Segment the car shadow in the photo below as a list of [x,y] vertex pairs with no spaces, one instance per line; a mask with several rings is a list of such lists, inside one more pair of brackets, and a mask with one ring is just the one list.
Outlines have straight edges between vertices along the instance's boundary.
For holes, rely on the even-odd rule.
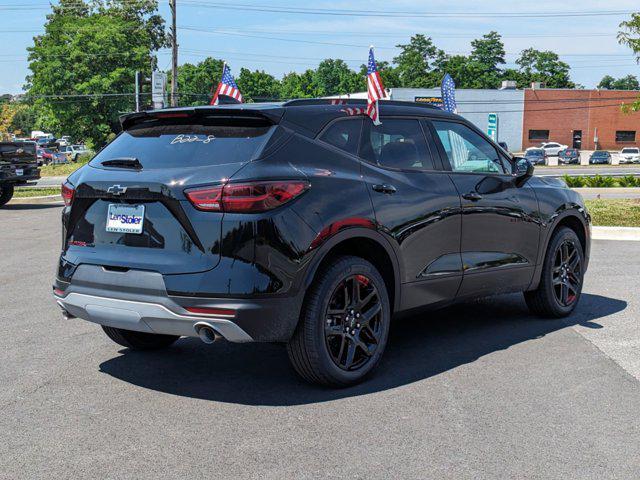
[[471,362],[483,356],[573,325],[580,325],[591,328],[603,328],[595,320],[626,309],[626,301],[583,293],[580,305],[570,317],[560,320],[541,319],[530,315],[521,295],[508,295],[492,297],[394,321],[392,325],[387,349],[379,367],[369,379],[357,386],[343,389],[331,389],[310,385],[299,379],[289,364],[285,346],[272,344],[234,344],[224,341],[208,347],[195,338],[182,338],[170,349],[159,352],[138,352],[122,349],[119,355],[102,363],[99,371],[141,387],[187,397],[239,404],[281,406],[322,402],[386,390],[431,377]]

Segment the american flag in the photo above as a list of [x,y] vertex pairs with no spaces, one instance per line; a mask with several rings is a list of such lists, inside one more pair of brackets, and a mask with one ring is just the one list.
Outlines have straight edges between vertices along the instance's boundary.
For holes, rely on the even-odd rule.
[[347,114],[348,116],[352,116],[368,114],[368,109],[357,107],[348,107],[340,110],[343,112]]
[[368,91],[367,114],[373,121],[374,125],[380,125],[378,102],[380,98],[386,98],[383,82],[379,72],[378,72],[374,56],[373,47],[370,47],[367,69],[367,87]]
[[243,98],[227,64],[225,63],[223,67],[223,72],[221,80],[217,87],[216,91],[213,96],[210,103],[212,105],[217,105],[219,95],[224,95],[234,99],[241,103],[243,102]]
[[455,82],[447,72],[444,77],[442,81],[441,88],[441,92],[443,100],[443,110],[453,113],[457,113],[457,107],[455,97]]

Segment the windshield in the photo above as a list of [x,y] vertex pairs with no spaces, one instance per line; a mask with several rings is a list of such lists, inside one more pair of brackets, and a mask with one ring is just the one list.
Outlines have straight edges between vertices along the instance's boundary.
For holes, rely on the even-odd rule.
[[544,154],[545,153],[541,150],[530,150],[528,151],[527,151],[525,156],[543,156]]
[[608,157],[609,153],[605,151],[597,151],[593,153],[594,158],[595,157]]
[[267,141],[272,126],[230,126],[178,125],[144,126],[135,126],[119,135],[113,142],[108,145],[89,163],[93,166],[98,166],[106,160],[121,158],[136,158],[146,168],[166,168],[192,166],[218,165],[247,162],[251,160]]
[[624,148],[623,150],[622,148],[622,153],[636,154],[639,153],[640,150],[637,148]]

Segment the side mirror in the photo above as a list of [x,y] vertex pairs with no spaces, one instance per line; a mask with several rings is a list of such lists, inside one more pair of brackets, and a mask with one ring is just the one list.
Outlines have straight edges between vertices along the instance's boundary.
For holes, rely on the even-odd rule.
[[534,165],[530,161],[525,158],[519,157],[514,158],[515,162],[515,170],[514,174],[515,180],[515,185],[520,188],[523,185],[533,176],[534,170]]

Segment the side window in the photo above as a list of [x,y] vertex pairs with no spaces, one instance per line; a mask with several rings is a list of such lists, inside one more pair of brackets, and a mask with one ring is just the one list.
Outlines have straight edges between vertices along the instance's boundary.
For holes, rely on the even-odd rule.
[[375,126],[368,122],[366,127],[361,150],[361,156],[372,163],[391,168],[406,169],[421,169],[434,170],[434,162],[426,142],[422,128],[419,121],[414,119],[404,119],[382,118],[382,125]]
[[468,172],[495,173],[503,174],[507,173],[502,160],[495,149],[490,143],[468,127],[462,124],[450,122],[432,121],[433,125],[443,146],[453,171]]
[[323,132],[319,139],[350,154],[357,155],[359,141],[362,122],[362,119],[356,118],[358,119],[348,119],[336,121]]

